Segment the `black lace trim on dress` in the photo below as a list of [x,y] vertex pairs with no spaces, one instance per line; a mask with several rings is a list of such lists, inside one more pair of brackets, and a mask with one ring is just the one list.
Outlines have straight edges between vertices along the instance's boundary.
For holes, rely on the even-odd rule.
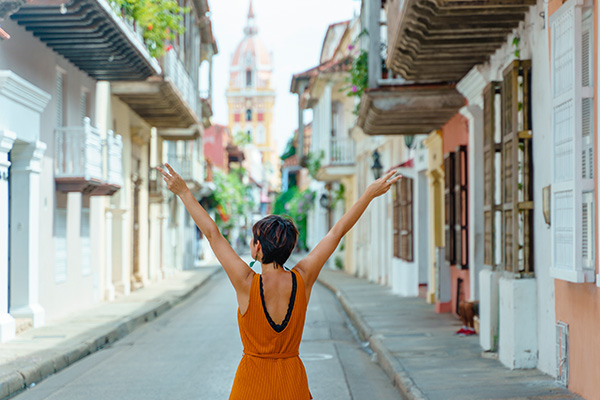
[[272,328],[278,333],[282,332],[288,324],[292,313],[295,301],[297,286],[296,278],[295,273],[292,272],[292,291],[286,315],[282,323],[280,324],[275,324],[268,312],[266,307],[263,288],[262,275],[260,275],[260,292],[263,309],[266,317],[268,321]]

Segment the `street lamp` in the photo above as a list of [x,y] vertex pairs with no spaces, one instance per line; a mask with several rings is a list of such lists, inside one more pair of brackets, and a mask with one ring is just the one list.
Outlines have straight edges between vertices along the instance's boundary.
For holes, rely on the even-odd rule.
[[328,209],[330,205],[330,201],[329,196],[325,193],[323,193],[319,200],[320,205],[324,208],[327,209]]
[[380,161],[380,155],[377,150],[375,150],[372,155],[373,161],[373,165],[371,166],[374,176],[375,180],[380,178],[382,173],[383,167]]

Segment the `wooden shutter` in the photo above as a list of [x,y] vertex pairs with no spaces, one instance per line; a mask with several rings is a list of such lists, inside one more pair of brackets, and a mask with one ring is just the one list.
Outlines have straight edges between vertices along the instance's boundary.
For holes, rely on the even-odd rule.
[[393,205],[393,239],[394,253],[394,257],[400,258],[401,254],[400,235],[400,221],[401,217],[400,212],[400,207],[401,179],[395,184],[392,189]]
[[455,231],[455,253],[456,265],[464,269],[468,267],[468,179],[467,150],[467,146],[459,146],[456,150],[454,158],[455,166],[454,172],[455,174],[454,184],[455,210],[454,219],[455,223],[454,227]]
[[483,204],[484,210],[484,263],[492,267],[496,266],[496,229],[501,229],[501,226],[495,227],[496,214],[498,209],[496,202],[496,167],[495,162],[497,153],[501,150],[497,144],[496,135],[496,96],[500,91],[500,83],[493,80],[486,88],[483,95],[484,105],[484,200]]
[[411,263],[413,260],[413,179],[404,177],[400,181],[400,231],[400,258]]
[[445,177],[445,255],[446,259],[451,265],[455,265],[456,261],[456,250],[455,209],[455,197],[454,195],[455,181],[454,163],[455,153],[451,152],[444,157]]
[[531,143],[532,134],[530,96],[531,64],[529,60],[515,60],[504,70],[502,86],[502,195],[504,246],[504,266],[507,271],[522,274],[528,274],[533,272],[533,177]]

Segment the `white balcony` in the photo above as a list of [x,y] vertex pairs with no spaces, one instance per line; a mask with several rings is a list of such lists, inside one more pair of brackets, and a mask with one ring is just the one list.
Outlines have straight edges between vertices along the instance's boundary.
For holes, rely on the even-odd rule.
[[91,195],[111,195],[121,187],[123,182],[121,161],[122,143],[120,136],[116,136],[110,131],[107,138],[103,140],[98,129],[91,126],[90,118],[85,118],[83,126],[56,128],[55,133],[55,162],[54,169],[56,189],[65,192],[80,192]]
[[191,111],[195,113],[199,120],[201,119],[201,110],[199,107],[199,92],[178,56],[177,52],[172,50],[167,52],[164,56],[162,61],[165,80],[172,82],[175,86]]
[[197,193],[202,187],[204,183],[204,172],[201,163],[193,159],[177,155],[169,154],[168,157],[168,162],[173,168],[184,180],[192,192],[193,193]]
[[325,158],[322,162],[322,166],[317,173],[317,179],[323,181],[336,181],[344,177],[353,175],[355,172],[356,157],[355,159],[355,144],[353,139],[349,137],[332,137],[329,142],[329,148],[324,153]]

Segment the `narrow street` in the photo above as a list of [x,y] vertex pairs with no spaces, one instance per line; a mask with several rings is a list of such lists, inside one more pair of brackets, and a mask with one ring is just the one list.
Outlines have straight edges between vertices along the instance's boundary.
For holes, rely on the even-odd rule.
[[[234,291],[222,271],[186,301],[155,321],[149,323],[115,344],[80,361],[58,374],[52,376],[15,398],[21,400],[46,399],[104,399],[227,399],[242,351],[236,319],[236,305]],[[312,394],[315,399],[366,399],[373,400],[398,399],[399,395],[388,378],[354,338],[335,296],[321,285],[316,285],[310,302],[300,355],[305,364]]]

